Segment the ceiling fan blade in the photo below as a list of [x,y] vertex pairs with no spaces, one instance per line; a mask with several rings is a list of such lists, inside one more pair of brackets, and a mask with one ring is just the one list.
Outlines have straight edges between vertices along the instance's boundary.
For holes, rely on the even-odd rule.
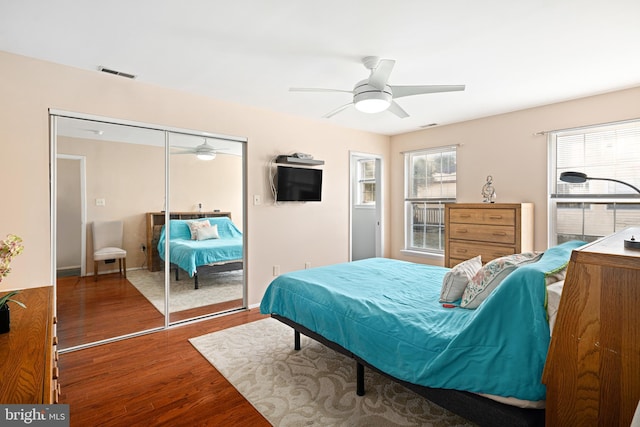
[[351,102],[335,109],[328,113],[323,116],[323,118],[329,118],[339,113],[347,108],[354,104]]
[[387,110],[394,114],[400,118],[404,118],[409,117],[409,115],[405,110],[401,108],[399,104],[398,104],[394,101],[393,100]]
[[321,88],[290,88],[289,91],[292,92],[340,92],[353,93],[353,91],[351,90],[331,89]]
[[372,69],[371,74],[368,81],[368,84],[380,90],[384,90],[389,78],[395,64],[395,60],[385,59],[381,59],[376,67]]
[[191,153],[195,152],[195,149],[191,147],[187,147],[175,145],[173,146],[171,146],[170,149],[173,153]]
[[393,94],[394,99],[402,97],[423,94],[457,91],[461,91],[465,90],[465,85],[423,85],[419,86],[390,86]]

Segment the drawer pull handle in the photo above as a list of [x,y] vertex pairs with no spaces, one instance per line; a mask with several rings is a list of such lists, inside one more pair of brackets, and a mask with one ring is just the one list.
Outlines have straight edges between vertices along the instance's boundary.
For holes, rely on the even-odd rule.
[[460,214],[459,217],[462,218],[469,218],[472,216],[469,214]]
[[469,231],[466,229],[458,229],[458,232],[461,233],[466,233]]
[[503,218],[502,215],[492,215],[488,218],[493,219],[501,219]]
[[493,232],[492,234],[495,236],[505,236],[507,235],[506,232]]
[[464,254],[468,252],[467,249],[457,249],[456,251],[457,253],[461,253]]

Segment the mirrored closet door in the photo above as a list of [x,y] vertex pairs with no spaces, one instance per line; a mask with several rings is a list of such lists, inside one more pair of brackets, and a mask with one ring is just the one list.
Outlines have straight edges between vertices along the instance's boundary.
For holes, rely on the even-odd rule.
[[169,300],[170,323],[175,323],[209,314],[236,309],[243,306],[244,262],[243,155],[244,143],[171,132],[168,134],[169,150],[169,199],[171,208],[169,234],[165,233],[160,236],[159,249],[168,241],[169,247],[168,255],[170,275]]
[[[57,112],[51,119],[52,135],[53,209],[55,245],[54,259],[59,345],[61,349],[73,349],[166,327],[170,324],[245,307],[244,237],[244,141],[201,132],[165,129],[128,122]],[[207,222],[207,229],[197,235],[190,234],[194,225],[202,226]]]

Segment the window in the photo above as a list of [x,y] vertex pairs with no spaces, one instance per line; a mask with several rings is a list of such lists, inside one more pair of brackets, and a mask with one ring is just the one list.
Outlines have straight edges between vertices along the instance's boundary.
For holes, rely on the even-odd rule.
[[559,180],[560,174],[566,171],[576,171],[584,173],[589,177],[615,179],[640,187],[640,120],[623,123],[551,133],[549,138],[550,174],[550,209],[549,244],[552,245],[574,239],[592,241],[630,226],[640,224],[640,195],[628,186],[610,181],[593,179],[582,183],[567,183]]
[[361,206],[374,206],[376,201],[375,199],[376,193],[376,159],[361,159],[357,161],[357,172],[358,176],[357,183],[358,186],[357,191],[357,204]]
[[434,254],[444,254],[444,203],[456,202],[456,147],[443,147],[442,148],[416,151],[405,153],[405,250]]

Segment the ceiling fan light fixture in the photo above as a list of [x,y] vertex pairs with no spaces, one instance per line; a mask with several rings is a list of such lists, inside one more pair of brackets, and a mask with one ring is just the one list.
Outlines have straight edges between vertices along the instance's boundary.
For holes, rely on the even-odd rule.
[[201,160],[207,161],[215,159],[216,156],[215,153],[198,153],[197,156],[198,159]]
[[367,92],[359,93],[354,96],[354,104],[356,109],[362,112],[371,114],[381,112],[389,108],[392,98],[391,94],[386,92],[378,91],[376,92]]

